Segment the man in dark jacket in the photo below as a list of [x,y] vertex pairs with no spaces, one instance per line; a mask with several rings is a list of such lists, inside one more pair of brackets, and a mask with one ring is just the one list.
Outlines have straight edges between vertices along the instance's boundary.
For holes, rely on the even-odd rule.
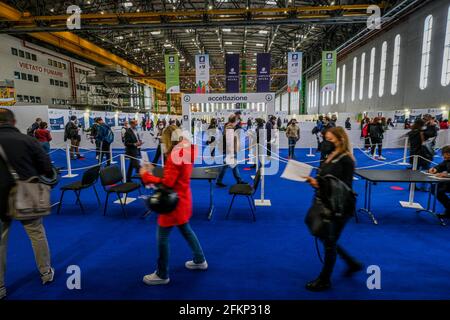
[[140,155],[140,148],[143,143],[140,138],[137,129],[138,124],[137,120],[130,120],[130,127],[126,131],[124,135],[125,154],[130,157],[130,163],[127,172],[126,179],[127,177],[127,182],[131,182],[131,178],[133,169],[138,173],[140,168],[139,163],[137,159]]
[[[441,177],[448,178],[450,173],[450,146],[446,146],[442,148],[442,155],[445,160],[438,165],[430,169],[429,172],[433,174],[436,174]],[[445,213],[438,217],[445,218],[450,218],[450,200],[447,194],[450,190],[450,183],[448,182],[438,183],[437,200],[443,205],[445,209]]]
[[[52,169],[50,160],[36,139],[21,133],[15,126],[16,121],[13,112],[4,108],[0,108],[0,144],[7,158],[8,162],[18,174],[21,180],[26,180],[32,177],[41,175],[52,176]],[[0,299],[6,297],[6,290],[4,284],[4,277],[6,266],[7,243],[10,229],[12,222],[8,215],[8,203],[9,193],[14,184],[14,181],[7,168],[5,159],[0,157],[0,264]],[[54,271],[51,267],[49,249],[44,227],[42,223],[42,218],[37,219],[23,220],[21,222],[31,242],[33,249],[37,266],[39,270],[43,284],[53,281]]]
[[266,124],[266,129],[267,147],[267,156],[271,157],[272,141],[271,143],[272,137],[272,130],[274,130],[276,122],[276,117],[274,116],[270,116],[269,120]]

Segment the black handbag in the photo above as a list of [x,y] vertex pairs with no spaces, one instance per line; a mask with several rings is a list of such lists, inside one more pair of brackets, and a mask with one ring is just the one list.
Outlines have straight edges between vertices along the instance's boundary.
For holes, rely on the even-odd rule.
[[161,184],[157,186],[157,187],[153,194],[147,198],[147,205],[149,209],[159,214],[167,214],[175,210],[178,204],[179,200],[178,194],[172,189]]
[[330,231],[332,216],[332,212],[326,207],[321,199],[316,195],[313,201],[312,205],[308,211],[305,217],[305,222],[311,234],[316,237],[322,238],[326,238],[330,235]]

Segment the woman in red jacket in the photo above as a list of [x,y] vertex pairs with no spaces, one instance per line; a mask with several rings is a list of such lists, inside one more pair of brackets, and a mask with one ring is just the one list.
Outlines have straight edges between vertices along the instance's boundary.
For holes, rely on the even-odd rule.
[[50,151],[50,142],[52,139],[50,132],[48,129],[48,126],[46,122],[41,122],[38,129],[35,130],[35,136],[40,143],[43,148],[46,151],[47,155]]
[[157,236],[159,257],[158,258],[157,269],[154,273],[144,276],[143,282],[149,285],[155,285],[166,284],[170,281],[168,273],[169,247],[169,235],[174,226],[178,227],[183,236],[188,243],[193,252],[194,257],[192,261],[187,261],[185,265],[187,269],[206,270],[208,267],[201,246],[195,234],[191,228],[189,222],[192,212],[192,199],[190,185],[190,178],[196,153],[195,147],[187,140],[182,138],[180,134],[181,130],[172,124],[163,131],[161,139],[166,151],[166,160],[162,179],[151,175],[153,169],[153,165],[145,165],[140,171],[141,178],[145,184],[162,184],[174,190],[178,195],[179,200],[177,206],[174,211],[167,214],[162,214],[158,216],[158,227]]

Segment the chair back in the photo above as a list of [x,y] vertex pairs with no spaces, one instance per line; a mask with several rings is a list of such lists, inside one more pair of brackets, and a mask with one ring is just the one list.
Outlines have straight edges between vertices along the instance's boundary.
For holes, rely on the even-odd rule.
[[258,169],[255,175],[254,181],[253,184],[253,194],[256,193],[257,190],[259,186],[261,178],[261,169]]
[[103,187],[119,183],[121,182],[123,178],[122,173],[120,168],[116,166],[109,166],[102,168],[100,171],[100,177],[101,183]]
[[101,166],[97,165],[90,168],[83,173],[82,180],[81,182],[83,186],[90,186],[94,184],[95,184],[99,177],[100,167]]

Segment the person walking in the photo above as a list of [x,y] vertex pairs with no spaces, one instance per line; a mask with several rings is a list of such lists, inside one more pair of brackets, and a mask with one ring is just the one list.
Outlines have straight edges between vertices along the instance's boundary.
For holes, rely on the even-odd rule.
[[286,135],[288,139],[288,148],[289,146],[288,153],[288,158],[290,159],[294,159],[295,157],[294,152],[295,154],[295,148],[296,144],[300,138],[300,129],[297,123],[296,119],[292,119],[288,124],[286,130]]
[[[347,267],[346,275],[349,276],[363,269],[362,264],[357,261],[346,252],[342,246],[337,243],[343,230],[348,221],[355,213],[356,199],[352,190],[353,178],[355,167],[355,161],[350,148],[350,144],[346,131],[341,127],[337,127],[328,129],[324,138],[334,145],[334,150],[320,166],[317,177],[306,177],[307,181],[315,190],[315,196],[313,205],[308,213],[305,221],[309,226],[318,222],[328,225],[319,232],[317,236],[324,246],[325,252],[324,263],[321,271],[319,275],[315,280],[311,281],[306,284],[306,289],[312,291],[323,291],[331,288],[331,276],[335,265],[337,254],[347,263]],[[335,212],[329,203],[338,203],[341,210]],[[339,195],[340,199],[332,198]]]
[[217,126],[217,119],[213,118],[212,118],[210,122],[209,126],[207,130],[207,136],[206,145],[209,146],[210,153],[211,157],[214,157],[215,155],[216,146],[217,142],[217,138],[218,138],[220,133]]
[[39,124],[39,128],[35,130],[35,136],[38,141],[39,141],[42,147],[47,154],[49,154],[50,150],[50,142],[52,139],[52,137],[49,130],[48,129],[48,125],[46,122],[42,122]]
[[72,115],[70,118],[70,121],[66,124],[64,134],[64,141],[70,141],[70,148],[71,160],[73,160],[80,159],[81,161],[85,157],[81,155],[79,151],[79,146],[81,139],[81,137],[79,133],[78,121],[76,116]]
[[237,125],[237,119],[235,115],[231,115],[227,124],[225,125],[223,135],[223,142],[224,163],[218,176],[215,184],[219,187],[225,187],[227,186],[223,183],[223,179],[228,168],[228,166],[232,168],[233,175],[235,179],[237,184],[242,184],[244,183],[240,175],[237,158],[237,153],[240,148],[239,138],[237,134],[235,134]]
[[103,161],[103,157],[105,157],[107,162],[107,166],[111,166],[111,160],[112,156],[110,147],[114,140],[114,134],[111,129],[104,121],[100,116],[97,121],[98,123],[98,131],[96,136],[96,140],[100,146],[100,150],[98,163],[101,164]]
[[185,267],[190,270],[206,270],[208,266],[203,250],[197,237],[190,225],[189,221],[192,215],[192,198],[190,184],[190,179],[197,150],[196,146],[192,145],[189,141],[181,136],[181,130],[174,125],[167,127],[161,137],[165,147],[166,162],[163,171],[163,178],[155,177],[152,173],[154,166],[150,164],[145,165],[141,168],[140,173],[142,179],[145,184],[161,184],[177,193],[179,199],[176,208],[171,213],[158,215],[157,243],[158,241],[158,258],[156,272],[144,276],[143,282],[148,285],[161,285],[168,284],[170,280],[169,275],[169,237],[173,228],[177,227],[193,252],[193,259],[186,262]]
[[152,161],[153,164],[157,164],[162,155],[161,148],[161,139],[165,126],[163,122],[162,121],[158,121],[157,124],[157,133],[155,139],[157,142],[157,146],[156,150],[155,155]]
[[[372,158],[380,160],[386,160],[386,158],[382,156],[382,145],[384,136],[384,132],[383,125],[380,117],[375,117],[372,123],[369,124],[369,135],[371,143],[371,154]],[[378,149],[378,156],[375,156],[375,150]]]
[[[36,139],[21,133],[15,126],[16,120],[13,112],[5,108],[0,108],[0,145],[7,159],[0,156],[0,194],[0,299],[6,297],[5,277],[6,265],[7,246],[9,235],[13,221],[9,216],[8,208],[9,196],[11,189],[14,185],[14,180],[10,173],[7,166],[7,162],[17,173],[20,180],[27,180],[33,177],[44,175],[50,177],[53,173],[50,159]],[[47,284],[53,281],[55,271],[51,266],[51,257],[45,229],[41,218],[34,219],[24,220],[20,221],[31,242],[37,267],[41,278],[42,284]]]
[[[407,133],[409,145],[410,156],[409,161],[413,167],[414,161],[414,157],[417,156],[417,170],[428,170],[430,167],[430,163],[433,159],[433,155],[424,145],[425,138],[424,137],[423,127],[426,125],[423,119],[417,118],[411,127],[411,131]],[[416,190],[421,191],[428,191],[427,184],[416,184]]]
[[140,138],[137,130],[138,124],[137,120],[130,120],[130,127],[126,131],[124,137],[125,152],[126,156],[128,156],[130,161],[127,172],[126,177],[127,182],[131,182],[132,175],[133,169],[138,173],[140,168],[139,162],[136,158],[140,157],[141,153],[140,149],[143,144],[143,142]]
[[272,138],[273,130],[275,130],[276,120],[277,120],[275,116],[270,116],[269,120],[266,124],[265,128],[266,128],[267,149],[267,156],[269,156],[269,158],[272,154]]

